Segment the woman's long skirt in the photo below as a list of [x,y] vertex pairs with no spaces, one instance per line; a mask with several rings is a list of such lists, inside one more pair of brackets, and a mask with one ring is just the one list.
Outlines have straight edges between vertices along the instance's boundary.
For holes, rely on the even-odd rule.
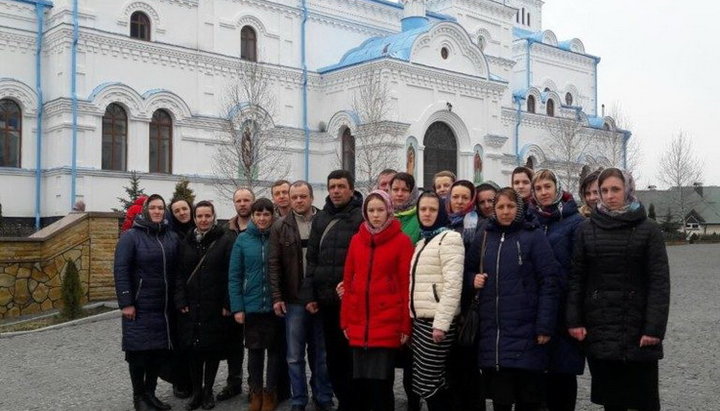
[[448,357],[452,346],[457,337],[455,321],[453,322],[443,341],[435,343],[432,338],[432,319],[420,319],[416,318],[413,322],[413,331],[411,344],[413,356],[412,390],[423,398],[429,398],[448,387],[446,374]]

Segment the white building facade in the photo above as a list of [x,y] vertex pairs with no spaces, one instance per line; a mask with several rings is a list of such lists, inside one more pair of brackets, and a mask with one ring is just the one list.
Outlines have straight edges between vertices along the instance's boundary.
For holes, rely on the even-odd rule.
[[[353,137],[364,121],[353,108],[353,97],[372,80],[379,79],[386,85],[389,111],[383,121],[394,140],[382,148],[392,153],[394,169],[413,172],[420,186],[430,186],[432,173],[446,169],[477,183],[486,179],[505,185],[513,168],[529,161],[536,167],[552,167],[562,161],[548,148],[547,131],[565,122],[580,122],[580,131],[624,148],[630,133],[616,128],[613,119],[598,114],[597,73],[599,58],[586,53],[581,40],[559,41],[551,31],[542,29],[542,0],[405,0],[399,3],[380,0],[54,0],[0,0],[0,202],[4,216],[41,218],[67,214],[75,200],[84,200],[88,210],[108,210],[116,206],[132,170],[139,172],[145,192],[169,196],[180,177],[189,179],[198,199],[215,199],[221,218],[233,215],[231,201],[214,189],[213,153],[222,148],[217,137],[227,132],[222,102],[228,86],[241,81],[248,65],[258,64],[268,76],[275,102],[272,115],[273,131],[287,143],[283,151],[286,180],[307,179],[316,188],[316,204],[323,202],[325,178],[331,170],[353,162],[346,157],[364,144]],[[579,165],[598,160],[597,150],[574,161]],[[622,166],[624,154],[603,157],[605,163]]]

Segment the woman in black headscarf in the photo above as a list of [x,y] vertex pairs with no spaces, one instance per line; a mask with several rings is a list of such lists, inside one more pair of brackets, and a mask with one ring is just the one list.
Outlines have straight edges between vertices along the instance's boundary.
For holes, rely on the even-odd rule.
[[119,305],[122,311],[122,346],[129,368],[133,391],[135,409],[170,409],[170,405],[159,400],[155,395],[157,380],[161,365],[169,358],[170,351],[173,347],[171,333],[172,286],[179,242],[176,234],[168,229],[168,224],[164,217],[165,213],[165,201],[159,194],[153,194],[145,201],[142,213],[136,217],[133,226],[121,236],[116,249],[114,267],[115,286]]
[[195,223],[193,217],[193,205],[185,199],[178,198],[172,200],[169,207],[169,214],[168,219],[170,228],[177,233],[180,238],[184,239],[186,235],[195,228]]
[[459,313],[465,251],[461,234],[448,228],[449,220],[441,199],[433,192],[426,192],[419,196],[417,204],[417,217],[419,222],[421,238],[417,244],[410,267],[410,313],[413,320],[413,337],[411,345],[413,357],[412,368],[412,391],[426,400],[429,410],[444,410],[451,407],[446,376],[446,367],[449,354],[456,337],[456,318]]

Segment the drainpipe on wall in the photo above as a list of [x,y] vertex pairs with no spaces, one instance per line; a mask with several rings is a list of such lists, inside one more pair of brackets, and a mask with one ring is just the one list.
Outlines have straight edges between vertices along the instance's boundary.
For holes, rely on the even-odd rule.
[[595,59],[594,57],[594,80],[595,86],[594,93],[595,107],[595,111],[594,115],[597,116],[598,114],[598,65],[600,61],[600,57],[596,57]]
[[21,2],[35,5],[37,25],[35,66],[36,74],[37,115],[36,116],[36,146],[35,189],[35,229],[40,230],[41,206],[41,192],[42,162],[43,110],[44,102],[42,88],[42,41],[44,26],[44,12],[46,7],[52,7],[52,3],[41,1],[26,1],[20,1]]
[[532,40],[528,39],[527,40],[527,44],[526,65],[526,91],[527,89],[528,91],[531,86],[531,70],[530,72],[531,67],[530,58],[531,58],[530,53],[532,44],[533,44]]
[[78,0],[73,0],[72,23],[73,21],[73,36],[71,50],[71,77],[72,121],[72,136],[71,181],[70,210],[74,206],[76,195],[77,167],[77,145],[78,113],[77,82],[77,46],[79,37],[78,6]]
[[306,0],[302,0],[302,11],[303,15],[301,27],[301,49],[302,71],[302,88],[303,110],[303,124],[305,141],[304,158],[304,172],[305,180],[309,182],[309,160],[310,138],[310,131],[308,125],[308,74],[306,56],[306,27],[308,16],[308,12]]
[[516,114],[515,137],[515,147],[516,165],[520,165],[521,161],[520,159],[519,136],[519,130],[521,123],[521,106],[522,102],[520,97],[515,96],[514,99],[517,105]]

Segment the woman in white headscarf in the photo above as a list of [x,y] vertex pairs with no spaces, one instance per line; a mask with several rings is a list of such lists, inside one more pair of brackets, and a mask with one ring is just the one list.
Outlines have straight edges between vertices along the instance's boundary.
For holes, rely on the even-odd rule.
[[616,168],[602,170],[599,176],[600,200],[589,219],[581,224],[576,233],[572,270],[570,275],[567,311],[567,323],[570,335],[585,344],[592,380],[592,401],[605,407],[607,411],[634,409],[646,411],[660,409],[658,382],[658,360],[663,357],[662,341],[665,334],[669,308],[670,287],[668,259],[662,233],[656,223],[647,217],[644,207],[638,201],[634,193],[634,182],[631,175]]

